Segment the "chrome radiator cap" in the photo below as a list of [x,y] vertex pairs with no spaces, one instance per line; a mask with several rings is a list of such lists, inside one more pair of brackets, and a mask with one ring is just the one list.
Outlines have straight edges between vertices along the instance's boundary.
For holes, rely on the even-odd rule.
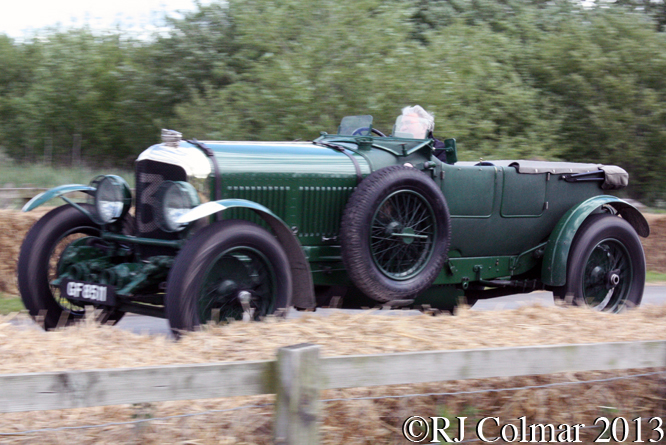
[[176,131],[167,129],[161,129],[161,139],[163,144],[167,146],[174,147],[178,147],[180,142],[182,139],[182,133]]

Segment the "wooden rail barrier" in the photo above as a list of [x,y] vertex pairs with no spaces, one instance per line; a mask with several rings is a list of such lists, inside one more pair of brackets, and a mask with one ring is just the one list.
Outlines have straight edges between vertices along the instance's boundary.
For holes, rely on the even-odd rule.
[[319,358],[320,346],[304,344],[280,348],[277,352],[277,360],[152,367],[0,375],[0,413],[61,409],[123,404],[269,394],[276,394],[275,440],[281,444],[316,444],[320,390],[384,385],[407,384],[469,379],[520,376],[568,372],[666,367],[666,341],[629,342],[443,351],[434,351]]

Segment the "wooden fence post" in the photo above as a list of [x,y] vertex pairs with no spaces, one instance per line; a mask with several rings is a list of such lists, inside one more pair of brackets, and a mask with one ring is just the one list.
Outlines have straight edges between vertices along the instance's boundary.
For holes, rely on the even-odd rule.
[[320,346],[311,344],[300,344],[277,349],[277,386],[275,428],[275,443],[279,445],[315,445],[319,443],[318,427],[320,382],[321,378],[320,367]]

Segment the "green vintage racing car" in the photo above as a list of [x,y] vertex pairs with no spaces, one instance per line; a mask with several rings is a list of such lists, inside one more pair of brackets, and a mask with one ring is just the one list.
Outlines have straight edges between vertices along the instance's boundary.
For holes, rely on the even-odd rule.
[[[396,131],[387,136],[372,127],[372,116],[350,116],[343,119],[337,134],[321,133],[321,137],[309,142],[224,142],[184,140],[177,131],[163,130],[161,143],[146,149],[136,160],[136,188],[134,193],[122,178],[112,175],[96,177],[90,185],[65,185],[36,196],[22,209],[27,212],[58,196],[68,203],[49,212],[30,229],[22,246],[17,270],[19,288],[25,307],[49,329],[83,317],[86,306],[94,306],[101,322],[116,322],[127,312],[167,318],[174,331],[191,330],[212,320],[257,319],[289,308],[310,309],[323,306],[362,307],[381,305],[452,310],[458,303],[544,289],[553,291],[554,297],[612,313],[641,303],[645,277],[645,258],[638,236],[648,237],[650,228],[641,213],[630,204],[606,192],[627,185],[627,173],[619,167],[594,164],[525,161],[457,162],[456,140],[437,141],[433,136]],[[88,203],[75,203],[65,195],[75,191],[89,194]]]

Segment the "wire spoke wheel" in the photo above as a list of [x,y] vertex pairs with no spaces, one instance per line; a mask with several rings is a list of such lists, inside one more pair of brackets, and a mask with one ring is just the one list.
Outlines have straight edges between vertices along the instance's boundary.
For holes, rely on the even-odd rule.
[[99,229],[92,227],[83,227],[74,229],[64,234],[62,238],[58,240],[51,253],[48,260],[48,270],[47,275],[50,290],[54,300],[64,311],[68,311],[72,314],[78,316],[83,316],[85,309],[83,305],[80,305],[69,300],[61,294],[60,287],[50,284],[63,273],[66,268],[63,259],[63,254],[71,244],[80,239],[94,234],[96,237],[99,233]]
[[[229,249],[218,257],[205,275],[198,302],[199,318],[203,323],[212,319],[215,311],[220,320],[235,319],[242,319],[244,312],[250,307],[253,313],[252,318],[256,320],[273,312],[276,299],[275,272],[272,266],[265,256],[257,250],[247,247]],[[244,308],[240,296],[247,295],[249,306]]]
[[[83,238],[89,236],[99,236],[100,228],[87,216],[72,206],[66,205],[54,209],[42,217],[28,232],[22,245],[17,266],[17,281],[22,300],[32,317],[40,321],[45,329],[53,329],[59,326],[73,323],[83,317],[85,310],[83,305],[70,301],[62,295],[59,287],[50,284],[57,278],[77,259],[68,255],[68,248]],[[114,307],[92,305],[99,309],[95,318],[102,323],[116,323],[125,314]],[[123,231],[132,230],[133,220],[123,221]],[[90,207],[86,204],[82,204],[86,208]]]
[[589,216],[580,227],[573,241],[567,264],[567,283],[560,293],[559,298],[570,296],[573,304],[592,308],[599,311],[615,313],[639,305],[642,299],[645,280],[645,259],[641,243],[635,230],[626,220],[614,215],[600,213]]
[[625,246],[617,240],[611,239],[606,239],[597,244],[592,251],[585,266],[585,273],[583,279],[583,300],[586,305],[601,311],[613,311],[625,303],[633,277],[633,270],[628,252]]
[[431,287],[446,261],[451,233],[450,215],[443,192],[429,174],[405,165],[394,165],[377,170],[365,178],[351,195],[341,219],[340,238],[342,259],[346,270],[354,285],[368,297],[380,302],[414,298]]
[[178,254],[168,276],[165,300],[165,311],[173,332],[177,337],[184,331],[193,330],[210,321],[243,320],[258,320],[277,311],[283,312],[290,304],[293,290],[291,270],[288,257],[283,248],[274,235],[256,224],[241,220],[225,220],[208,225],[196,233]]
[[421,272],[428,262],[433,252],[433,242],[436,237],[435,215],[432,208],[424,197],[415,191],[401,190],[391,194],[380,203],[373,217],[370,234],[370,243],[372,256],[374,263],[380,271],[388,277],[397,280],[405,280],[411,278]]

